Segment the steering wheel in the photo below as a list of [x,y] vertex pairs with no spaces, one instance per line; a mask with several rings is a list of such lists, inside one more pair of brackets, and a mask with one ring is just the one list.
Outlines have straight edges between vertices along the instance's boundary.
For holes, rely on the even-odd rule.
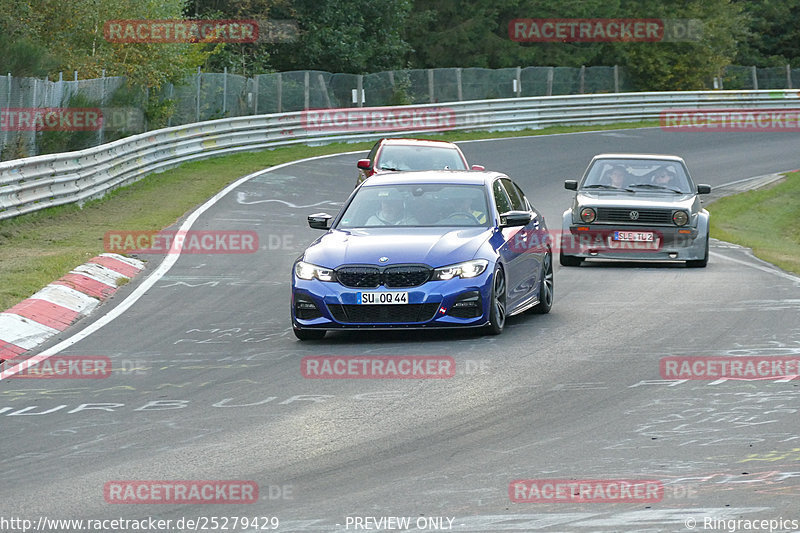
[[452,219],[456,219],[460,218],[469,220],[469,221],[479,225],[481,223],[477,217],[471,213],[463,211],[461,211],[450,214],[439,222],[443,222]]

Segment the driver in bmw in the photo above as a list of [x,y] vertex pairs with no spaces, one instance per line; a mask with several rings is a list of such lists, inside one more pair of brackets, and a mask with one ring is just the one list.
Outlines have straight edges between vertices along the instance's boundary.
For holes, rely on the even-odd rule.
[[399,194],[395,192],[379,194],[381,206],[378,212],[367,220],[366,225],[371,226],[394,225],[417,225],[418,221],[414,217],[409,215],[406,211],[404,198]]

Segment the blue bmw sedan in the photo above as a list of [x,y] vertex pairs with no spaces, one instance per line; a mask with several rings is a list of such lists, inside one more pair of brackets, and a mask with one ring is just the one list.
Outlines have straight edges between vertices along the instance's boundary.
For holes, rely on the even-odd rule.
[[546,244],[528,247],[520,244],[529,235],[548,232],[543,217],[530,203],[522,191],[507,175],[486,171],[429,171],[398,173],[367,181],[356,188],[336,217],[323,213],[307,216],[310,227],[328,231],[310,245],[293,266],[291,317],[295,337],[302,340],[322,339],[327,330],[362,329],[483,327],[490,334],[502,333],[507,317],[528,310],[537,313],[548,313],[553,303],[553,269],[551,248]]

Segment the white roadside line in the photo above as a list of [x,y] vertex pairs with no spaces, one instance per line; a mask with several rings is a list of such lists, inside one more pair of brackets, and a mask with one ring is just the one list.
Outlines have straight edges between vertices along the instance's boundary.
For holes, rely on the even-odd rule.
[[[716,258],[729,261],[775,275],[782,278],[792,281],[797,284],[800,284],[800,277],[794,275],[780,270],[769,263],[765,262],[753,255],[749,249],[743,248],[744,251],[753,262],[733,258],[716,252],[710,252],[710,255]],[[760,262],[764,264],[758,264],[757,262]]]
[[[34,356],[0,373],[0,380],[6,379],[39,363],[75,344],[97,331],[120,316],[133,305],[157,282],[168,272],[181,256],[181,249],[175,253],[168,253],[158,268],[139,285],[121,302],[105,315],[79,332]],[[264,169],[243,177],[231,184],[208,200],[192,213],[181,226],[177,232],[185,232],[190,230],[192,226],[200,216],[230,192],[252,178],[295,164],[344,155],[361,153],[365,150],[358,151],[323,155],[284,163]]]

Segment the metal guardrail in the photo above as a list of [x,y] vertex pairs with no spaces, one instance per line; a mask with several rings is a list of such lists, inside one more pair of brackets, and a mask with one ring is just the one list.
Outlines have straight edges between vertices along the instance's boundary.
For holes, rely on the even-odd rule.
[[455,130],[515,130],[556,125],[596,124],[657,119],[663,111],[675,109],[736,108],[768,108],[800,111],[800,90],[767,90],[763,91],[721,91],[625,93],[486,100],[398,107],[330,109],[221,119],[152,131],[84,150],[0,162],[0,220],[54,206],[85,201],[101,197],[108,191],[134,182],[153,172],[159,172],[186,162],[226,154],[304,143],[355,142],[402,134],[412,136]]

